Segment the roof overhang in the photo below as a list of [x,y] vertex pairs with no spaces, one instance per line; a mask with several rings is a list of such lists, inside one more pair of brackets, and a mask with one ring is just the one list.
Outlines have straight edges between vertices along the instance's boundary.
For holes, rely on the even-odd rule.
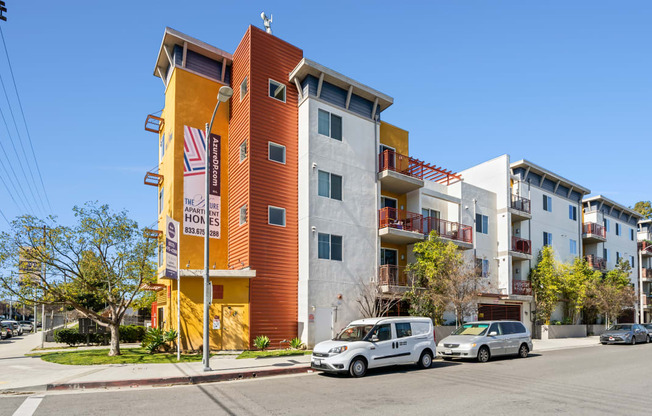
[[300,82],[308,75],[312,75],[318,78],[323,74],[323,80],[339,87],[348,91],[352,86],[352,92],[357,95],[373,102],[378,98],[378,105],[381,112],[393,104],[393,98],[376,90],[322,65],[308,59],[304,57],[292,71],[289,76],[289,82],[295,82],[295,79]]
[[510,168],[513,169],[521,167],[527,169],[529,168],[529,171],[537,174],[541,176],[545,175],[545,178],[549,179],[574,190],[579,192],[583,195],[586,195],[590,193],[589,189],[569,180],[558,175],[550,171],[527,160],[523,159],[522,160],[515,162],[510,165]]
[[640,213],[630,208],[620,204],[601,195],[583,198],[582,203],[591,203],[589,202],[599,201],[607,205],[618,209],[640,220],[644,218]]
[[171,54],[174,46],[178,45],[183,47],[185,43],[187,49],[198,53],[220,62],[226,59],[228,65],[232,63],[232,55],[229,53],[171,28],[166,26],[154,69],[154,76],[159,77],[158,67],[165,68],[170,64],[168,54]]
[[[228,278],[252,278],[256,277],[256,270],[246,269],[241,269],[233,270],[229,269],[219,270],[209,270],[209,277]],[[204,269],[180,269],[179,272],[182,277],[203,277]]]

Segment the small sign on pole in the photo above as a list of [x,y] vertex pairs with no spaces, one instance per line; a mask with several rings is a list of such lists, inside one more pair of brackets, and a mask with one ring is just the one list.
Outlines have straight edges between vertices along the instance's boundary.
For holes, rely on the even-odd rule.
[[178,277],[178,245],[179,223],[168,216],[166,218],[166,256],[165,277],[171,279],[176,280]]

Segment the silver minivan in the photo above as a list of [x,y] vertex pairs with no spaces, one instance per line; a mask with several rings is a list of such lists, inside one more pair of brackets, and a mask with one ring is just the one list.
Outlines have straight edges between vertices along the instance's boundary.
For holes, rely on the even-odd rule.
[[476,359],[480,362],[487,362],[492,357],[506,355],[517,355],[525,359],[533,348],[531,334],[520,321],[479,321],[466,323],[459,327],[449,336],[438,342],[437,355],[445,360],[456,358]]

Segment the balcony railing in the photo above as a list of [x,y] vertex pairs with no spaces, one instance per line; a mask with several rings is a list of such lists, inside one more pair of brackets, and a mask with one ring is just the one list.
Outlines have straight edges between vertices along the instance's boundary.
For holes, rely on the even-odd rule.
[[606,270],[606,261],[604,258],[598,257],[594,255],[586,255],[585,259],[589,267],[599,270]]
[[381,285],[398,286],[408,286],[410,282],[408,278],[408,274],[403,266],[389,265],[381,265],[379,268],[379,281]]
[[526,239],[524,239],[514,236],[512,236],[512,251],[521,252],[519,253],[527,254],[531,254],[531,241]]
[[530,200],[526,198],[511,194],[511,208],[515,209],[516,210],[524,212],[529,214],[531,211]]
[[648,254],[652,254],[652,242],[645,240],[643,241],[642,241],[638,244],[641,251],[646,253]]
[[648,268],[643,268],[642,271],[642,278],[647,278],[652,279],[652,269]]
[[603,238],[606,238],[606,229],[603,225],[595,223],[587,223],[583,224],[583,233],[585,234],[596,235]]
[[512,293],[516,295],[520,295],[531,296],[532,294],[532,286],[530,281],[524,280],[513,280],[512,289]]
[[433,181],[447,185],[460,181],[462,179],[460,175],[448,170],[429,164],[418,159],[397,153],[391,150],[386,150],[379,154],[379,172],[389,170],[420,179]]
[[405,211],[401,211],[395,208],[386,207],[379,210],[379,228],[385,228],[387,227],[422,233],[423,225],[423,215]]
[[440,237],[469,243],[473,243],[473,230],[471,226],[467,226],[457,222],[453,222],[433,217],[426,217],[424,220],[424,226],[423,233],[428,234],[432,231],[436,231]]

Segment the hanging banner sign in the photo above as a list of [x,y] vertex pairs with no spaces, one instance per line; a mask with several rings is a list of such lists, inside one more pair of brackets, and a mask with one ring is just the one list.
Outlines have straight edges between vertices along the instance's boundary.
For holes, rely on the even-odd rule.
[[165,271],[165,277],[171,279],[177,279],[178,261],[178,252],[179,230],[179,223],[168,216],[166,216],[166,248]]
[[19,254],[19,274],[21,278],[21,284],[32,284],[36,283],[40,280],[41,264],[39,261],[35,260],[36,254],[35,249],[30,247],[21,247]]
[[[205,198],[206,178],[205,174],[206,150],[205,133],[200,129],[184,126],[184,197],[183,230],[184,235],[204,236],[205,228],[205,211],[206,207]],[[211,134],[209,139],[210,181],[209,188],[210,238],[220,239],[221,196],[220,194],[221,174],[220,164],[221,160],[221,136]]]

